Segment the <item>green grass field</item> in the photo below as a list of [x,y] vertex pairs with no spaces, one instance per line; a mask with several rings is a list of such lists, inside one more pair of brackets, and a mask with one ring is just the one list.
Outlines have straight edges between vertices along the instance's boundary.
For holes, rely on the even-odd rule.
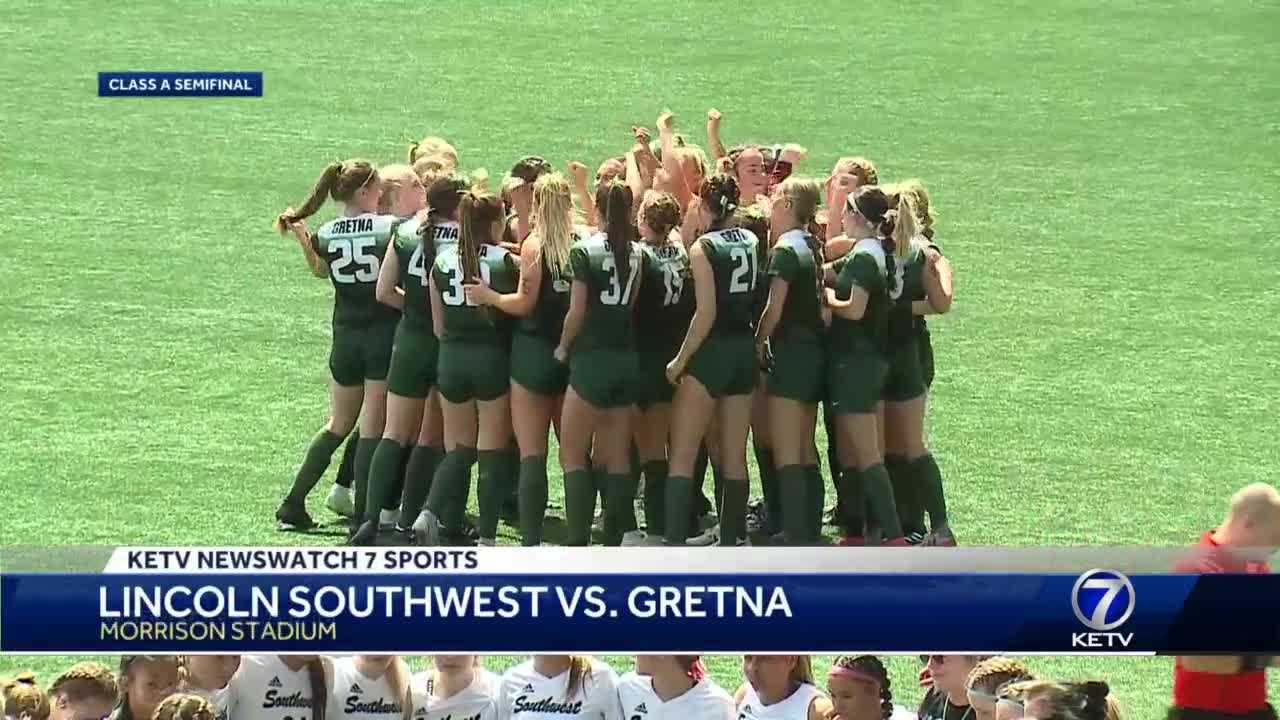
[[[929,422],[958,534],[964,544],[1182,544],[1218,520],[1228,493],[1249,481],[1275,481],[1274,400],[1280,393],[1280,300],[1270,233],[1277,224],[1280,5],[1270,1],[1113,3],[1088,0],[958,2],[890,5],[665,2],[638,6],[439,1],[410,7],[388,2],[75,3],[61,8],[20,0],[6,7],[1,93],[0,226],[9,250],[7,300],[1,304],[0,482],[8,503],[0,544],[272,544],[304,541],[275,533],[271,515],[312,433],[325,420],[330,286],[309,276],[294,244],[269,230],[275,213],[302,198],[325,163],[345,156],[398,161],[409,139],[440,133],[456,143],[464,166],[499,174],[523,153],[593,163],[627,148],[631,124],[651,125],[661,107],[673,108],[682,129],[700,143],[706,108],[723,110],[725,141],[796,141],[811,149],[799,174],[820,175],[842,154],[867,154],[887,178],[919,176],[930,186],[940,217],[940,241],[958,271],[956,309],[934,326],[938,368]],[[265,70],[262,99],[99,99],[94,91],[98,70]],[[1155,718],[1168,699],[1171,663],[1165,660],[1046,658],[1033,663],[1048,676],[1108,678],[1135,718]],[[915,660],[901,658],[891,668],[903,702],[917,701]],[[51,677],[69,658],[0,659],[0,674],[28,665]],[[738,685],[737,660],[717,657],[711,669],[726,688]],[[325,482],[311,500],[318,517]]]

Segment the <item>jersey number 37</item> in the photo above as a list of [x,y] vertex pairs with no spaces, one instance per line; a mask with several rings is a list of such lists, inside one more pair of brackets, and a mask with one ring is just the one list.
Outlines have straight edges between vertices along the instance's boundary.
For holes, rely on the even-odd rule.
[[328,241],[328,252],[331,256],[337,254],[329,263],[333,282],[341,284],[351,284],[376,282],[380,267],[380,260],[376,254],[369,251],[376,247],[377,241],[372,237],[358,237],[354,238],[336,238]]

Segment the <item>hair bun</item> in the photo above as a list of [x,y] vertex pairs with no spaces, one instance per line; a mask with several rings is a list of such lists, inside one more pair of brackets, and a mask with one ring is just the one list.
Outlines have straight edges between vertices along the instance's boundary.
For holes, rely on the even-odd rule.
[[37,685],[37,679],[34,672],[29,670],[18,673],[13,680],[17,683],[27,685]]
[[1110,692],[1109,686],[1105,681],[1095,680],[1085,682],[1080,685],[1081,689],[1089,701],[1102,702],[1109,696]]

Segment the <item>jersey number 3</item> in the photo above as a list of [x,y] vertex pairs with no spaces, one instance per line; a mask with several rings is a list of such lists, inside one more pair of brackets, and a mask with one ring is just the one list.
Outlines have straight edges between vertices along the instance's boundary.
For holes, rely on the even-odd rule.
[[[448,271],[449,284],[441,294],[442,301],[448,306],[460,306],[464,304],[474,307],[479,306],[467,298],[463,289],[462,276],[461,270],[455,268]],[[491,275],[490,266],[486,263],[480,262],[479,267],[482,284],[489,285]]]
[[[330,261],[331,276],[336,284],[351,284],[375,282],[379,274],[380,260],[375,253],[368,252],[376,246],[376,239],[372,237],[359,237],[355,238],[339,238],[331,239],[328,244],[328,252],[331,256],[336,253],[338,257]],[[347,270],[354,265],[352,272]]]
[[609,274],[610,287],[600,292],[600,302],[604,305],[616,306],[629,304],[633,288],[640,269],[640,263],[634,260],[630,263],[630,272],[625,288],[620,286],[615,259],[611,256],[605,256],[601,263],[601,268]]

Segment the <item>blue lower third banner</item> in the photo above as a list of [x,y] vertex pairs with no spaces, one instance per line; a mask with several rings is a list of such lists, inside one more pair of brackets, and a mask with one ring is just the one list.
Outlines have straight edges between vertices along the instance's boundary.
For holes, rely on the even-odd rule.
[[121,71],[121,72],[98,72],[98,96],[103,97],[263,97],[263,72],[171,72]]
[[346,652],[424,653],[429,652],[518,653],[545,652],[772,652],[1273,653],[1280,649],[1280,575],[1124,575],[1097,570],[1082,574],[489,574],[416,575],[324,574],[288,575],[198,574],[11,574],[0,577],[0,651],[9,653]]

